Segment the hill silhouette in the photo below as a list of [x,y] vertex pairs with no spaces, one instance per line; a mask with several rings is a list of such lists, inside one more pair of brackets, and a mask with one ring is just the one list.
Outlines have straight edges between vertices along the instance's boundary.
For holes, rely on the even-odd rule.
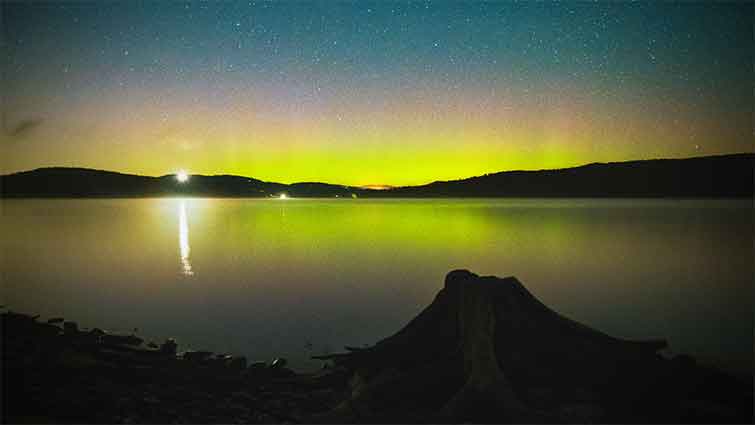
[[692,198],[753,197],[753,163],[755,153],[738,154],[679,159],[666,159],[590,164],[572,168],[532,171],[508,171],[451,181],[437,181],[426,185],[398,187],[381,190],[314,182],[285,184],[232,175],[192,175],[188,183],[179,183],[173,174],[157,177],[134,175],[93,169],[56,167],[39,169],[0,176],[0,193],[5,197],[141,197],[164,196],[251,197],[276,197],[283,193],[291,197],[547,197],[688,197]]
[[52,167],[0,176],[0,185],[3,197],[139,197],[162,196],[255,197],[279,196],[282,192],[295,197],[317,197],[350,196],[354,192],[361,192],[361,189],[321,183],[296,183],[290,185],[272,182],[267,182],[252,178],[230,175],[192,175],[187,183],[179,183],[174,175],[155,177],[126,174],[108,171],[79,168]]
[[664,159],[606,163],[594,163],[572,168],[532,171],[510,171],[451,181],[438,181],[426,185],[403,187],[387,191],[392,196],[423,197],[594,197],[753,197],[753,163],[755,153],[738,154],[680,159]]

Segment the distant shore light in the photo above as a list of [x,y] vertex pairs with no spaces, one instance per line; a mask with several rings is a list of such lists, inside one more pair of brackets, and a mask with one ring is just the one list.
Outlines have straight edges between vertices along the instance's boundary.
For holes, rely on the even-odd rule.
[[282,193],[279,195],[279,199],[287,199],[288,197],[286,193]]
[[188,173],[184,170],[179,170],[176,174],[176,178],[178,182],[183,183],[187,182],[189,178],[189,177]]

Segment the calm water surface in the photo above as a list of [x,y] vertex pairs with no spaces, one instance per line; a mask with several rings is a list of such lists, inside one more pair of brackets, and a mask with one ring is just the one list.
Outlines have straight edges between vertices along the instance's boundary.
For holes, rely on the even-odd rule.
[[1,240],[2,303],[14,310],[71,318],[84,327],[98,326],[124,332],[139,327],[139,334],[159,340],[176,336],[181,347],[245,354],[253,361],[285,356],[300,370],[320,366],[306,359],[309,355],[340,350],[343,345],[369,344],[396,331],[433,299],[449,269],[466,268],[480,274],[518,277],[533,294],[559,312],[611,334],[629,338],[666,337],[673,351],[691,353],[729,368],[751,370],[753,358],[753,209],[750,201],[588,200],[321,200],[131,199],[123,200],[2,200],[2,236]]

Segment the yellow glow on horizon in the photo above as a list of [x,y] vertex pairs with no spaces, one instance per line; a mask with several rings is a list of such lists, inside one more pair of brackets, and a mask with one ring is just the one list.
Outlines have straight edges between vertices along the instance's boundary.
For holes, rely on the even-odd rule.
[[[106,104],[103,121],[118,124],[100,126],[85,134],[81,129],[88,123],[74,121],[76,128],[53,121],[30,136],[26,143],[0,143],[0,175],[45,166],[67,166],[99,169],[158,177],[174,169],[176,182],[187,185],[192,173],[238,175],[276,183],[319,182],[351,186],[382,185],[398,186],[427,184],[437,180],[462,179],[501,171],[564,168],[592,163],[658,158],[676,158],[731,153],[735,150],[721,141],[742,139],[734,126],[726,127],[693,109],[669,112],[665,104],[651,105],[641,111],[623,104],[587,99],[580,91],[566,91],[545,104],[532,103],[526,98],[486,98],[484,93],[472,92],[451,98],[443,96],[429,103],[431,93],[409,92],[374,107],[360,102],[322,105],[320,109],[306,109],[297,115],[257,113],[267,110],[254,102],[239,101],[227,109],[198,109],[177,101],[164,106],[172,112],[168,121],[151,103]],[[659,125],[654,117],[672,114],[679,126]],[[107,156],[102,155],[95,140],[114,140]],[[142,119],[121,119],[129,109],[143,109]],[[51,143],[59,133],[67,135],[64,143]],[[92,116],[92,111],[76,109],[82,118]],[[49,149],[39,149],[47,142]]]

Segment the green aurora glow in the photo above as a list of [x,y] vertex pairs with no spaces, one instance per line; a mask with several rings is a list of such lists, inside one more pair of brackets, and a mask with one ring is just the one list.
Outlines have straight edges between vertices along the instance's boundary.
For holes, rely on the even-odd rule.
[[406,2],[313,3],[224,2],[216,3],[139,2],[69,3],[3,2],[3,131],[0,135],[0,171],[5,173],[45,166],[78,166],[160,176],[181,169],[200,174],[237,174],[278,182],[319,181],[356,185],[375,184],[405,185],[466,177],[504,170],[569,167],[589,162],[691,156],[752,151],[753,3],[476,3]]

